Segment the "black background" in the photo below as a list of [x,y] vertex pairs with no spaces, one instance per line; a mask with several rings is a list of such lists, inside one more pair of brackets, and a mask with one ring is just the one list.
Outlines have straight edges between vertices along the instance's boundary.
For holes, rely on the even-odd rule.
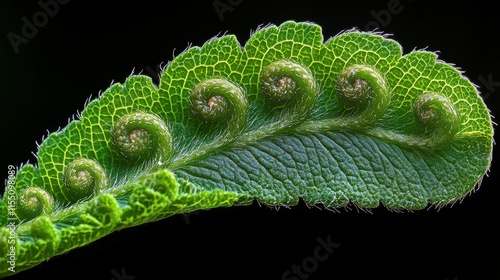
[[[233,10],[224,12],[221,20],[211,1],[109,1],[105,4],[97,1],[72,1],[60,6],[57,14],[50,18],[16,54],[7,37],[9,31],[20,35],[24,17],[32,21],[33,15],[41,9],[37,1],[2,1],[0,5],[0,125],[1,129],[0,168],[7,175],[7,166],[37,161],[31,153],[44,135],[66,125],[69,117],[82,110],[86,100],[104,90],[113,82],[123,82],[132,72],[152,75],[160,62],[164,64],[191,44],[199,46],[216,35],[235,34],[242,45],[258,26],[290,20],[315,22],[322,26],[325,40],[344,30],[356,27],[362,30],[371,30],[377,25],[403,46],[404,54],[416,49],[439,51],[440,59],[460,67],[473,83],[477,84],[493,115],[498,115],[498,84],[484,84],[488,79],[500,82],[498,45],[495,41],[499,30],[498,14],[492,4],[482,1],[437,6],[431,2],[400,0],[399,12],[379,23],[375,19],[393,1],[345,1],[341,3],[311,0],[292,3],[285,1],[219,1],[234,4]],[[367,213],[351,209],[340,209],[338,213],[302,205],[277,211],[257,204],[246,207],[236,207],[197,212],[188,216],[179,215],[160,221],[116,232],[89,245],[72,251],[15,276],[9,279],[72,279],[112,279],[123,271],[137,279],[281,279],[284,272],[312,255],[318,243],[317,238],[329,239],[341,245],[306,279],[500,279],[500,244],[498,224],[498,198],[500,193],[494,182],[497,169],[493,163],[489,177],[485,177],[482,186],[460,203],[438,210],[434,208],[414,212],[396,213],[381,207]]]

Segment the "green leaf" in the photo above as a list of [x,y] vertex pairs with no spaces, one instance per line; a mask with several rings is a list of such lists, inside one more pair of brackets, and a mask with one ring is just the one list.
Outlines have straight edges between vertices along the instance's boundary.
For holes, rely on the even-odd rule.
[[[434,52],[416,51],[403,55],[399,43],[378,34],[350,31],[324,41],[320,25],[288,21],[279,26],[269,26],[256,32],[242,48],[232,34],[211,40],[201,47],[192,47],[170,62],[163,72],[158,87],[153,84],[151,78],[140,75],[129,76],[123,84],[114,84],[84,108],[80,120],[73,121],[60,131],[52,134],[39,146],[37,166],[26,164],[18,170],[14,183],[6,186],[6,194],[0,204],[0,276],[6,276],[27,269],[55,256],[90,243],[117,230],[196,210],[249,204],[255,200],[268,205],[295,205],[302,199],[311,205],[321,204],[327,207],[342,207],[351,203],[364,208],[385,207],[402,210],[424,209],[430,205],[441,207],[461,199],[478,185],[490,166],[493,143],[493,130],[489,112],[474,86],[454,67],[439,60]],[[15,270],[9,261],[13,255]]]

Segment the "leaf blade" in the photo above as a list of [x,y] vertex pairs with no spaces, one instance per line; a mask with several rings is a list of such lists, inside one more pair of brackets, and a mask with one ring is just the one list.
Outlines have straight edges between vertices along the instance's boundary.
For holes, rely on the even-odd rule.
[[[20,270],[26,269],[50,257],[89,243],[116,230],[195,210],[250,204],[254,199],[270,205],[296,205],[300,197],[311,204],[323,204],[329,207],[342,207],[352,202],[361,207],[376,207],[381,204],[394,209],[421,209],[430,205],[443,206],[459,200],[479,183],[491,164],[493,129],[488,110],[472,83],[454,67],[438,60],[436,53],[417,51],[404,55],[398,43],[381,35],[354,31],[346,32],[324,42],[320,26],[310,23],[297,23],[290,21],[278,26],[269,26],[254,33],[243,49],[232,34],[214,39],[202,46],[191,48],[173,60],[164,70],[157,88],[147,76],[136,75],[110,87],[98,98],[87,105],[80,120],[73,121],[61,131],[50,135],[42,144],[38,152],[38,165],[24,165],[18,172],[15,191],[18,196],[39,189],[38,200],[53,194],[55,203],[43,203],[38,217],[23,216],[21,211],[15,215],[19,224],[19,237],[16,241]],[[207,80],[229,84],[226,89],[244,97],[224,99],[220,96],[205,99],[208,107],[220,106],[224,118],[200,119],[191,107],[190,94],[196,86]],[[291,90],[296,96],[312,95],[300,101],[267,100],[262,83],[264,69],[292,67],[292,71],[277,71],[277,89]],[[122,140],[130,147],[145,149],[138,158],[118,148],[113,130],[117,122],[133,113],[133,119]],[[0,244],[5,247],[9,239],[7,198],[0,202],[1,219]],[[93,188],[77,200],[67,194],[71,187],[66,174],[73,174],[77,186]],[[156,134],[167,146],[172,135],[172,147],[160,147],[161,153],[143,143],[154,143]],[[247,122],[242,125],[227,124],[227,114],[246,114],[237,122]],[[1,256],[0,276],[9,275],[8,268]],[[295,83],[294,79],[300,76],[318,85],[309,87],[307,83]],[[225,111],[224,106],[241,101],[237,110]],[[51,249],[49,255],[35,253],[41,245]],[[83,162],[95,170],[80,169],[68,172],[69,168],[80,168]],[[456,116],[459,128],[445,122],[447,118],[454,122]],[[102,180],[96,180],[93,174],[104,174]],[[439,138],[440,133],[449,133],[451,137]],[[414,107],[432,109],[422,113]],[[372,115],[365,111],[384,110]],[[149,129],[158,123],[158,129]]]

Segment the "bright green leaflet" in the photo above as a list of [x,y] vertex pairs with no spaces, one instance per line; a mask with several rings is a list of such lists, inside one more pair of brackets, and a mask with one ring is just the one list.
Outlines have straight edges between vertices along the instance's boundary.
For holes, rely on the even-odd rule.
[[489,112],[473,84],[451,65],[438,61],[435,52],[415,51],[403,56],[399,43],[380,35],[355,31],[345,32],[324,42],[321,28],[317,24],[288,21],[279,26],[269,26],[254,33],[242,49],[234,35],[211,40],[201,47],[192,47],[169,63],[162,73],[158,88],[146,75],[132,75],[122,84],[114,84],[83,110],[80,120],[71,121],[62,131],[52,134],[39,146],[37,166],[26,164],[18,170],[14,184],[8,184],[0,208],[0,276],[6,276],[30,268],[52,257],[92,242],[116,230],[196,210],[250,204],[254,200],[270,205],[296,205],[301,198],[310,204],[321,204],[327,207],[341,207],[351,203],[368,209],[382,205],[394,209],[423,209],[429,205],[442,206],[456,202],[476,187],[490,167],[493,142],[493,131]]

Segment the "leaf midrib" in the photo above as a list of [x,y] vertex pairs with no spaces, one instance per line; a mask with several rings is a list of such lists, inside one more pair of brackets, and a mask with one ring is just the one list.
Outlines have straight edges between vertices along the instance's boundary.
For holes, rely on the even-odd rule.
[[[322,133],[332,131],[354,132],[387,141],[399,146],[394,139],[396,134],[400,139],[417,137],[413,135],[399,134],[393,131],[383,130],[376,126],[366,128],[366,123],[360,118],[346,117],[333,119],[311,120],[297,124],[290,122],[277,122],[267,125],[255,130],[240,134],[239,136],[233,137],[226,136],[217,139],[212,142],[183,155],[178,156],[169,162],[153,166],[148,170],[141,172],[141,176],[163,169],[168,169],[174,172],[178,168],[191,165],[198,161],[211,156],[212,154],[233,148],[239,147],[243,147],[249,144],[265,140],[267,138],[282,135],[286,133],[300,134],[315,133]],[[88,204],[94,202],[98,196],[94,196],[93,198],[67,207],[48,215],[53,222],[63,220],[72,214],[81,212]],[[139,176],[133,180],[110,187],[100,194],[107,193],[114,196],[130,194],[135,186],[134,181],[139,180]],[[456,134],[454,139],[465,138],[480,138],[489,136],[485,133],[478,130],[473,132],[464,132]],[[30,224],[35,220],[31,220],[19,225],[18,232],[28,234]]]

